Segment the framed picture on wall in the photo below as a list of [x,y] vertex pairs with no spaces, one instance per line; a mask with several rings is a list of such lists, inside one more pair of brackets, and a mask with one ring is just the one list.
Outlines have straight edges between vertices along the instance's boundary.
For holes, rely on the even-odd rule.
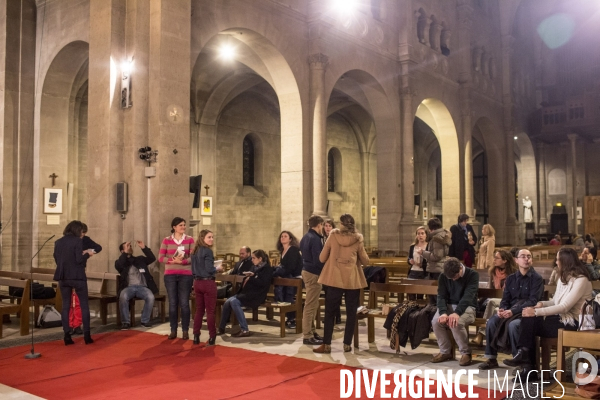
[[377,206],[371,206],[371,216],[370,216],[372,220],[376,220],[377,218]]
[[63,193],[62,189],[56,188],[44,188],[44,214],[62,214],[63,210]]
[[212,216],[213,212],[213,202],[212,197],[206,196],[201,196],[201,215],[204,216]]

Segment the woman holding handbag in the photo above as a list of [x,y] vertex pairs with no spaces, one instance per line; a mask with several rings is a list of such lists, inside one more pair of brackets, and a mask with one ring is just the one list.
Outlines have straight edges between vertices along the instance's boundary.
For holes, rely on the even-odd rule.
[[360,289],[367,287],[366,281],[362,267],[369,264],[369,259],[364,248],[363,236],[356,231],[354,218],[349,214],[345,214],[340,217],[340,229],[332,230],[319,257],[320,261],[325,264],[318,281],[321,284],[329,286],[326,293],[324,333],[323,344],[312,351],[316,353],[330,353],[336,311],[340,306],[343,294],[345,296],[346,310],[346,320],[343,344],[344,352],[352,351],[351,343],[356,321],[356,314],[359,303]]
[[196,309],[194,320],[193,334],[194,334],[193,344],[199,344],[203,318],[206,310],[209,335],[208,345],[211,346],[215,344],[216,336],[215,313],[217,298],[217,286],[215,280],[215,274],[223,270],[222,265],[214,267],[214,257],[212,249],[214,242],[214,234],[209,230],[202,230],[200,233],[191,257],[193,278],[194,278],[193,287],[195,293]]

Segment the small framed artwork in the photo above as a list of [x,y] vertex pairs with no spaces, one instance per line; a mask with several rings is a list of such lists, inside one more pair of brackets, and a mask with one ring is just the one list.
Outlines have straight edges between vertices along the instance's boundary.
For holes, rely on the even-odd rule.
[[201,215],[204,216],[212,216],[213,212],[213,202],[212,197],[206,196],[201,196]]
[[377,218],[377,206],[371,206],[371,212],[370,216],[372,220],[376,220]]
[[63,193],[62,189],[56,188],[44,188],[44,214],[62,214],[63,210]]

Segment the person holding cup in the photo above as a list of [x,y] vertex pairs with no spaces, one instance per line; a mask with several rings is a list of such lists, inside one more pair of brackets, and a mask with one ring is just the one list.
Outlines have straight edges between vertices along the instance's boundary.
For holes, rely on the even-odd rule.
[[215,276],[216,272],[222,272],[223,268],[220,264],[215,267],[214,257],[212,249],[214,242],[214,233],[206,229],[201,231],[192,254],[192,271],[194,280],[193,287],[195,294],[196,308],[193,331],[194,337],[193,344],[200,344],[200,333],[202,326],[203,318],[206,310],[209,335],[208,346],[215,345],[216,335],[215,316],[215,312],[217,300],[217,286],[215,280]]
[[189,298],[192,288],[193,280],[190,255],[192,247],[195,242],[194,238],[185,234],[186,228],[186,221],[182,218],[176,217],[172,220],[171,227],[172,225],[171,235],[163,239],[159,253],[159,262],[165,264],[164,282],[166,287],[169,301],[169,317],[171,332],[168,337],[171,341],[177,337],[178,315],[178,308],[181,308],[182,339],[189,340],[189,332],[190,315]]

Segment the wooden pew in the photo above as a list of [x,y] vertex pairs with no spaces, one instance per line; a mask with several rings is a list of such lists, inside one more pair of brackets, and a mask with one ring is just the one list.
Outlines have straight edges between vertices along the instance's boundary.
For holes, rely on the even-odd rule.
[[10,286],[23,288],[23,293],[19,300],[20,300],[17,304],[11,303],[0,302],[0,340],[2,337],[2,319],[5,314],[9,314],[16,313],[20,314],[20,335],[25,337],[29,332],[29,316],[30,280],[28,279],[23,280],[19,279],[0,277],[0,286],[8,288]]
[[[30,300],[30,305],[34,305],[34,320],[37,322],[40,307],[47,305],[53,305],[59,313],[62,309],[62,296],[57,284],[54,281],[54,274],[53,270],[46,270],[43,273],[35,272],[31,274],[28,272],[6,271],[0,271],[0,277],[5,277],[15,279],[31,279],[35,282],[42,282],[49,283],[48,287],[53,287],[55,290],[55,297],[47,299],[36,299]],[[9,299],[11,303],[20,301],[20,297],[11,296],[6,289],[6,291],[0,291],[0,299]]]
[[[227,283],[227,282],[232,284],[231,293],[230,291],[231,296],[235,295],[241,286],[244,276],[242,275],[216,274],[216,282],[221,283]],[[216,310],[216,319],[215,319],[217,326],[220,322],[222,313],[222,307],[227,299],[217,299]],[[195,311],[196,305],[194,292],[192,291],[193,300],[192,301],[192,315],[195,315]],[[231,312],[231,318],[232,326],[235,322],[235,314]]]
[[557,373],[556,378],[558,381],[544,389],[543,397],[548,398],[560,398],[564,400],[578,400],[583,399],[575,392],[576,384],[566,381],[565,371],[567,370],[566,366],[565,355],[566,348],[575,348],[587,350],[600,350],[600,330],[576,331],[570,331],[559,329],[558,333],[557,344],[558,348],[557,353]]
[[[267,300],[267,301],[258,307],[266,307],[267,319],[272,319],[275,309],[279,309],[280,327],[280,337],[285,337],[286,332],[285,319],[286,313],[294,311],[296,312],[296,333],[302,333],[302,279],[292,278],[273,278],[272,285],[276,286],[295,287],[297,300],[295,303],[285,306],[278,306]],[[253,321],[258,321],[258,308],[254,308],[253,311]]]
[[101,272],[86,272],[88,288],[88,297],[89,301],[99,300],[100,304],[100,313],[102,325],[107,325],[108,304],[113,303],[117,303],[117,324],[120,324],[120,316],[118,304],[118,299],[116,293],[108,293],[108,281],[115,281],[115,289],[116,287],[119,275],[115,273]]

